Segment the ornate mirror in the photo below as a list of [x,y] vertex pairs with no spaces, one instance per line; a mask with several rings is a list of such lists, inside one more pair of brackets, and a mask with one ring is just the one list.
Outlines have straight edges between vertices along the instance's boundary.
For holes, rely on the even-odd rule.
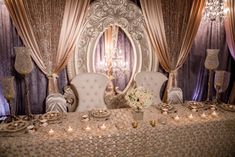
[[[140,9],[132,2],[128,0],[96,0],[90,4],[87,16],[82,30],[78,40],[76,50],[72,57],[71,57],[67,67],[68,67],[68,71],[69,79],[72,80],[77,74],[87,72],[102,72],[107,74],[108,61],[107,54],[105,59],[103,53],[100,57],[100,53],[96,52],[100,50],[100,45],[104,37],[105,32],[111,27],[115,26],[115,28],[118,28],[118,38],[123,35],[126,41],[127,46],[121,46],[119,42],[113,43],[117,46],[113,46],[112,53],[120,56],[112,56],[112,64],[114,72],[115,76],[114,84],[116,84],[123,93],[131,86],[131,82],[133,82],[134,75],[138,72],[143,71],[155,71],[158,67],[158,62],[154,52],[152,52],[152,48],[149,39],[147,35],[144,18]],[[122,73],[115,73],[120,67],[121,67]],[[124,47],[124,50],[120,50],[121,47]],[[121,57],[120,61],[118,61],[118,57]],[[122,86],[120,82],[125,82]],[[130,51],[126,51],[128,48],[129,47]],[[115,32],[113,34],[115,37]],[[115,70],[115,65],[116,67],[116,71]]]

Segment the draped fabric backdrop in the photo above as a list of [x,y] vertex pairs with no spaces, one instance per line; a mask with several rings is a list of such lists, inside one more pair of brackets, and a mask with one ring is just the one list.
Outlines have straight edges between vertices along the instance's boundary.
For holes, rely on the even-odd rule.
[[193,41],[198,29],[201,19],[204,6],[205,0],[151,0],[140,0],[143,13],[144,14],[151,42],[157,54],[159,61],[161,65],[169,74],[169,78],[167,88],[168,89],[175,85],[175,74],[185,61],[191,48]]
[[227,12],[227,16],[225,20],[225,27],[227,35],[227,41],[231,54],[235,60],[235,1],[233,0],[227,0],[226,3],[226,7],[230,8],[229,9],[228,14]]
[[[113,26],[109,26],[105,31],[103,35],[104,35],[104,41],[105,39],[104,46],[104,51],[106,59],[105,63],[106,62],[108,61],[108,65],[107,65],[109,70],[108,70],[106,74],[110,77],[113,76],[112,63],[113,65],[112,59],[114,54],[113,49],[116,48],[117,44],[118,36],[118,28],[119,30],[118,26],[112,25]],[[100,63],[99,61],[98,63]]]
[[[0,5],[0,77],[15,76],[15,86],[16,96],[14,104],[16,105],[16,110],[17,114],[24,114],[24,87],[23,78],[14,70],[15,54],[14,47],[23,46],[23,44],[20,39],[16,30],[11,21],[7,8],[3,2]],[[34,70],[28,75],[30,101],[31,105],[32,113],[44,113],[44,103],[46,96],[46,92],[47,80],[44,74],[38,69],[36,65],[34,65]],[[8,111],[8,105],[3,98],[2,94],[0,91],[0,116],[3,115],[8,114],[7,109]],[[67,84],[67,75],[64,69],[61,73],[58,81],[59,85],[60,92],[62,92],[62,88]],[[0,90],[1,91],[1,85]]]
[[86,12],[89,4],[89,0],[80,1],[74,0],[60,0],[62,1],[53,0],[47,1],[49,0],[5,0],[6,4],[11,16],[15,26],[25,45],[32,49],[32,57],[36,64],[47,77],[49,81],[48,84],[48,92],[51,93],[58,92],[57,81],[58,73],[67,65],[68,58],[75,48],[75,43],[81,29]]
[[[229,11],[225,20],[225,26],[227,38],[227,42],[230,50],[230,52],[234,59],[235,59],[235,1],[233,0],[227,0],[225,6],[229,8]],[[235,105],[235,82],[233,82],[233,87],[230,98],[230,103],[234,103]]]
[[[10,56],[12,52],[11,49],[7,49],[13,44],[13,40],[15,44],[16,43],[18,43],[18,39],[16,42],[15,40],[14,35],[10,36],[7,37],[9,38],[4,38],[2,37],[6,37],[7,32],[11,31],[12,27],[8,27],[11,23],[7,9],[4,4],[3,1],[0,1],[0,77],[9,76],[11,75],[12,71],[11,66],[12,68],[12,62],[13,62]],[[0,85],[0,116],[2,115],[9,114],[9,110],[8,105],[6,100],[3,96],[2,94],[1,83]],[[7,73],[4,73],[3,68],[7,69]]]
[[[208,71],[204,67],[204,63],[206,55],[206,48],[220,48],[219,58],[220,60],[220,64],[218,69],[230,71],[232,75],[231,81],[234,81],[234,76],[235,72],[234,70],[235,64],[230,55],[227,47],[225,41],[225,35],[224,30],[223,23],[213,22],[212,25],[207,21],[203,21],[200,26],[196,37],[190,53],[183,67],[179,71],[177,77],[179,87],[183,89],[184,95],[185,100],[203,100],[206,96],[207,87]],[[14,70],[15,53],[13,48],[17,46],[21,46],[23,45],[16,31],[11,22],[8,11],[4,4],[0,2],[0,77],[11,76],[15,76],[15,82],[16,98],[15,102],[17,109],[18,114],[24,114],[23,100],[24,86],[22,77]],[[46,95],[47,79],[45,75],[44,75],[35,64],[33,71],[29,75],[29,80],[30,86],[29,92],[32,111],[34,113],[44,113],[44,103]],[[130,52],[131,46],[128,40],[125,35],[119,33],[120,46],[125,47],[126,51]],[[59,89],[61,90],[64,85],[68,83],[67,78],[66,71],[62,71],[62,72],[58,79],[59,83]],[[0,115],[3,114],[3,110],[7,110],[7,106],[5,106],[5,102],[0,92]],[[127,58],[132,56],[126,54],[126,61],[130,61],[129,69],[132,69],[132,60]],[[227,100],[229,94],[231,90],[230,88],[225,94],[224,92],[224,100]],[[131,0],[138,4],[139,4],[139,0]],[[98,43],[97,48],[100,48]],[[175,9],[167,11],[174,11]],[[2,110],[3,105],[4,109]]]
[[[220,63],[217,69],[220,70],[225,70],[230,72],[234,75],[232,70],[233,62],[231,55],[229,53],[228,47],[226,43],[226,36],[224,28],[224,24],[223,21],[214,21],[212,22],[208,20],[203,19],[201,23],[196,36],[190,53],[184,65],[179,69],[177,78],[179,87],[183,90],[184,99],[187,100],[198,100],[196,101],[206,100],[208,79],[209,75],[209,71],[205,68],[204,64],[206,56],[206,49],[220,49],[219,56],[219,61]],[[232,75],[230,86],[227,91],[223,95],[222,100],[226,102],[228,98],[231,91],[231,84],[233,80],[233,76]],[[214,97],[215,95],[214,85],[212,83],[211,87],[211,91],[214,91]]]

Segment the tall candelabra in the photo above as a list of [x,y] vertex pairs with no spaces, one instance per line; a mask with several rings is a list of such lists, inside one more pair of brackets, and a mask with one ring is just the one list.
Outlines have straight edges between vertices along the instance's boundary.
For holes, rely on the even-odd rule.
[[[127,70],[127,63],[124,59],[122,52],[122,51],[117,48],[114,49],[109,52],[106,52],[104,58],[104,60],[99,63],[99,67],[103,72],[107,74],[111,81],[112,80],[116,78],[117,78],[116,74],[125,74]],[[112,92],[112,89],[115,93],[119,93],[118,88],[119,87],[114,87],[111,83],[109,89],[110,87]]]
[[28,120],[29,119],[33,118],[32,114],[31,113],[29,97],[29,87],[28,83],[27,78],[26,78],[28,74],[32,71],[33,67],[32,61],[30,56],[31,52],[32,51],[28,48],[24,47],[14,47],[16,54],[15,64],[14,66],[17,72],[23,76],[25,85],[25,93],[24,97],[25,103],[24,101],[25,107],[25,111],[27,115]]
[[127,62],[124,61],[124,56],[123,58],[122,54],[121,50],[120,50],[116,48],[117,49],[115,49],[110,53],[106,53],[104,57],[104,60],[103,61],[99,63],[99,67],[104,71],[106,72],[109,77],[114,78],[115,78],[113,73],[118,72],[116,71],[120,71],[123,72],[127,70]]
[[209,72],[208,84],[207,97],[206,101],[209,102],[210,102],[211,85],[212,73],[212,71],[216,69],[218,67],[219,63],[218,57],[219,49],[207,49],[207,54],[205,62],[205,66],[207,70],[208,68]]

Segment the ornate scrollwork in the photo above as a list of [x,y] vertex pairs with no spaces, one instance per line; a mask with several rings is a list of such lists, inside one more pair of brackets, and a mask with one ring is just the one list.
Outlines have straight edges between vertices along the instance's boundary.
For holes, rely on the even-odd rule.
[[84,27],[82,31],[77,44],[76,51],[69,61],[68,66],[68,74],[70,80],[79,73],[86,72],[95,72],[94,59],[93,55],[96,44],[99,38],[108,26],[113,25],[117,25],[122,28],[131,41],[134,50],[135,56],[135,66],[133,70],[132,78],[129,80],[132,82],[135,73],[141,71],[149,71],[156,70],[158,63],[155,56],[154,52],[150,51],[152,49],[146,30],[144,18],[140,9],[132,2],[128,0],[96,0],[90,5],[85,21]]
[[[86,17],[84,22],[84,26],[79,37],[75,52],[70,59],[67,67],[69,79],[72,80],[77,74],[82,73],[91,72],[95,72],[95,61],[94,54],[97,43],[100,37],[107,28],[112,25],[117,25],[125,32],[129,39],[132,45],[134,52],[134,60],[131,78],[127,86],[122,93],[114,97],[106,93],[105,100],[108,107],[114,108],[118,108],[123,107],[115,105],[122,100],[123,96],[129,87],[131,87],[133,82],[134,76],[137,72],[144,71],[156,71],[158,65],[158,61],[152,49],[146,29],[144,18],[142,13],[140,9],[132,2],[128,0],[95,0],[90,6]],[[74,107],[75,102],[73,102],[71,106]],[[73,99],[75,100],[75,95],[73,95]],[[126,106],[124,102],[123,101],[123,105]]]
[[76,109],[78,105],[78,98],[75,94],[75,93],[71,87],[72,86],[65,86],[64,89],[64,98],[65,98],[68,109],[68,112],[74,112]]

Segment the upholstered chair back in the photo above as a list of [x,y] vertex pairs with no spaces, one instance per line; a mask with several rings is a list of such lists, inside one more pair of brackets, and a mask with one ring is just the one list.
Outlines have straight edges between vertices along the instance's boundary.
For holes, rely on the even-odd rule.
[[183,93],[181,89],[182,88],[174,87],[168,90],[167,98],[167,102],[171,104],[182,104],[183,102]]
[[83,74],[79,74],[71,81],[71,85],[74,86],[77,91],[78,94],[79,102],[77,109],[74,111],[86,111],[96,109],[105,109],[107,108],[104,101],[104,96],[106,87],[109,81],[108,77],[102,74],[94,73],[81,73]]
[[160,96],[160,91],[163,84],[167,79],[167,77],[161,73],[159,72],[150,72],[145,71],[137,73],[134,79],[135,79],[137,87],[142,87],[151,91],[154,95],[153,100],[153,104],[156,105],[162,102]]

